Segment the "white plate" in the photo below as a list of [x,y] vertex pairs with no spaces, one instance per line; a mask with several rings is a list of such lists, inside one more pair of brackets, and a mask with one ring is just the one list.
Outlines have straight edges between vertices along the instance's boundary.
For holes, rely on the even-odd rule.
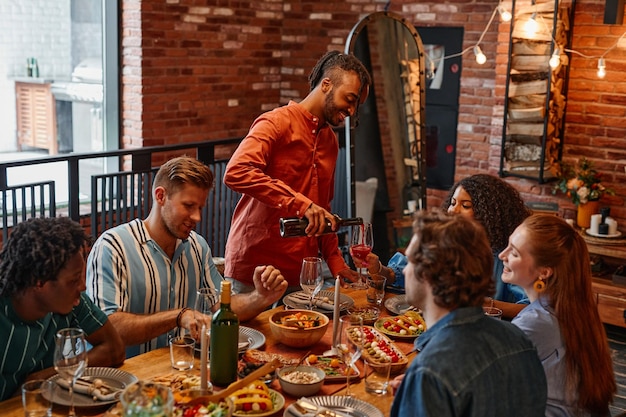
[[[257,349],[261,347],[265,344],[266,340],[264,334],[257,330],[243,326],[239,326],[239,342],[240,346],[239,353],[243,352],[248,349]],[[199,342],[195,347],[195,352],[200,352],[201,348]]]
[[612,234],[603,234],[595,233],[588,229],[585,230],[586,234],[587,234],[594,237],[605,238],[614,238],[619,237],[621,236],[621,232],[618,230],[616,233]]
[[[138,380],[134,375],[116,368],[100,367],[87,367],[81,378],[88,379],[100,378],[107,385],[123,390],[125,387]],[[49,398],[53,403],[65,406],[71,406],[70,400],[69,391],[58,385],[55,381],[61,377],[57,374],[49,378],[53,383],[52,398]],[[73,397],[73,402],[76,407],[99,407],[104,405],[116,403],[119,400],[115,399],[106,401],[94,400],[93,397],[80,393],[74,392]]]
[[285,403],[285,399],[279,392],[269,388],[270,395],[273,399],[273,403],[274,407],[270,410],[263,413],[255,413],[238,411],[234,411],[232,415],[235,417],[246,417],[250,416],[259,417],[264,417],[272,415],[276,413],[284,407]]
[[385,299],[384,306],[392,313],[397,315],[401,315],[413,307],[408,303],[406,299],[406,295],[403,294],[392,297]]
[[[384,414],[377,408],[371,404],[353,397],[343,396],[318,396],[306,398],[311,402],[319,406],[322,406],[350,417],[384,417]],[[300,414],[295,413],[293,403],[285,411],[282,417],[296,417]]]
[[[286,307],[294,309],[308,309],[308,302],[304,299],[308,296],[303,291],[299,291],[287,295],[282,299]],[[354,299],[344,294],[340,294],[341,312],[346,310],[354,305]],[[321,290],[315,298],[322,298],[326,297],[330,300],[334,300],[334,290]],[[329,309],[313,306],[313,310],[325,314],[334,314],[334,309]]]

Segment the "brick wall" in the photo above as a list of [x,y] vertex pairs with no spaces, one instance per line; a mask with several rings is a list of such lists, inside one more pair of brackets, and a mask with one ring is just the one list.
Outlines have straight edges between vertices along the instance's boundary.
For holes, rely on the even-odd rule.
[[[252,120],[259,114],[293,99],[298,101],[308,93],[307,75],[319,56],[330,49],[343,50],[349,30],[367,13],[384,10],[387,0],[347,0],[335,2],[308,0],[239,1],[217,0],[202,3],[194,0],[124,0],[122,24],[123,140],[125,146],[134,147],[245,135]],[[596,60],[572,56],[564,155],[567,160],[589,154],[619,194],[605,201],[612,206],[612,215],[625,222],[626,171],[626,84],[623,76],[626,65],[624,50],[616,49],[607,54],[607,77],[601,81],[595,77]],[[497,174],[499,168],[508,31],[508,24],[501,24],[496,18],[480,44],[489,61],[483,66],[476,65],[471,51],[463,57],[457,148],[456,179],[482,171]],[[463,26],[465,30],[464,49],[477,41],[498,1],[419,2],[399,0],[391,2],[390,10],[421,26]],[[626,30],[626,26],[603,25],[604,0],[578,0],[575,17],[573,49],[592,55],[603,52]],[[572,206],[564,197],[551,195],[552,184],[541,185],[529,180],[506,178],[529,200],[557,200],[563,208]],[[438,206],[446,192],[429,190],[429,206]]]

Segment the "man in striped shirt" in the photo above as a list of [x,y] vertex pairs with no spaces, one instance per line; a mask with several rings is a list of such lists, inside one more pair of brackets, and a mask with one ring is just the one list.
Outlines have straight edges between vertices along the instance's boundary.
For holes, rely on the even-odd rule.
[[[137,219],[104,232],[95,243],[89,256],[87,268],[87,292],[94,302],[102,308],[121,335],[127,347],[127,358],[166,345],[168,334],[178,328],[186,329],[196,338],[202,322],[197,321],[192,309],[199,288],[220,288],[219,282],[223,279],[215,267],[209,247],[205,239],[194,231],[214,180],[212,171],[200,161],[189,157],[176,157],[165,163],[156,174],[152,188],[153,200],[151,211],[145,220]],[[234,310],[242,321],[252,318],[279,299],[287,288],[287,283],[278,269],[268,265],[256,267],[253,276],[255,289],[252,293],[234,295],[231,301]],[[209,324],[208,317],[203,317],[204,323]]]
[[115,366],[124,362],[124,346],[121,338],[105,314],[82,292],[85,288],[85,245],[90,241],[82,226],[66,217],[54,218],[32,218],[16,225],[0,254],[0,401],[7,399],[15,393],[31,373],[49,368],[52,376],[56,332],[61,329],[71,327],[81,328],[87,336],[88,342],[93,346],[88,353],[89,366]]

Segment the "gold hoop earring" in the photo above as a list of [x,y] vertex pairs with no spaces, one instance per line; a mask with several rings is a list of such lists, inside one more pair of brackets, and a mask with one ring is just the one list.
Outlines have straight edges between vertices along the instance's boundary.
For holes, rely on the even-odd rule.
[[533,283],[533,287],[534,289],[537,293],[541,293],[545,291],[547,285],[546,284],[542,279],[538,279]]

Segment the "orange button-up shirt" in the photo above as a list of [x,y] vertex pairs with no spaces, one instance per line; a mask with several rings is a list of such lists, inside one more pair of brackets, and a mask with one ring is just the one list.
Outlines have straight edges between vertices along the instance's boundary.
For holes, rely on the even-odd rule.
[[331,127],[325,123],[321,127],[319,119],[295,102],[291,102],[286,106],[280,107],[262,115],[255,120],[249,132],[229,161],[224,177],[224,183],[232,189],[243,194],[234,212],[225,252],[226,263],[225,275],[252,286],[253,269],[260,265],[273,265],[280,270],[291,286],[298,286],[301,265],[303,257],[322,255],[334,276],[342,269],[348,268],[339,250],[337,236],[332,234],[315,237],[281,238],[279,232],[279,218],[284,217],[302,217],[312,202],[330,211],[330,203],[333,197],[335,168],[339,149],[337,138]]

